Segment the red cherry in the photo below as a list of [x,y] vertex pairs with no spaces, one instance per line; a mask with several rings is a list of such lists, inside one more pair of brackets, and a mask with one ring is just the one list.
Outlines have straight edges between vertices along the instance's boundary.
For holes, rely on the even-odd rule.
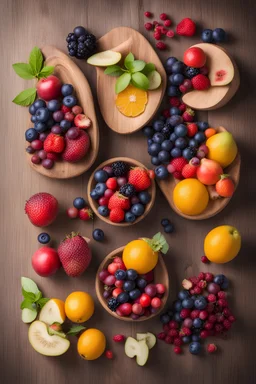
[[120,269],[121,269],[122,265],[117,263],[111,263],[110,265],[109,263],[107,270],[108,268],[108,272],[112,275],[114,275],[117,270]]
[[159,283],[160,284],[156,284],[155,286],[158,294],[162,294],[165,293],[165,289],[166,290],[164,285]]
[[117,186],[117,179],[113,177],[111,178],[110,178],[106,181],[106,185],[108,189],[115,190],[116,190]]
[[156,297],[154,297],[151,301],[151,306],[154,308],[160,308],[162,304],[162,303],[161,299],[160,299]]
[[151,297],[148,295],[144,293],[143,293],[140,298],[140,303],[142,306],[142,307],[146,308],[144,307],[149,307],[151,303]]
[[112,293],[112,296],[115,298],[121,293],[124,291],[120,288],[115,288]]
[[125,316],[129,316],[131,314],[132,310],[132,305],[129,303],[123,303],[125,304],[121,304],[118,308],[123,315]]
[[114,193],[114,191],[110,189],[107,189],[104,194],[105,197],[109,199],[110,199],[110,198]]
[[204,52],[201,48],[195,47],[191,47],[184,52],[184,58],[183,60],[186,65],[192,67],[199,68],[204,66],[206,61],[206,56]]
[[67,209],[67,213],[68,217],[72,219],[77,218],[78,214],[78,209],[74,207],[69,208]]
[[105,197],[101,197],[98,201],[99,205],[102,206],[107,206],[108,204],[109,199],[108,198],[104,196]]

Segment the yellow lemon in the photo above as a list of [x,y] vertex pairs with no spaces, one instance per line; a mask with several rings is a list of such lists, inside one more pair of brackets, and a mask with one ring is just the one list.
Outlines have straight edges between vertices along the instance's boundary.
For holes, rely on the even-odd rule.
[[189,178],[181,181],[176,185],[173,191],[173,201],[178,210],[179,210],[184,214],[193,216],[198,215],[203,212],[206,208],[209,200],[209,196],[208,192],[206,188],[198,179]]
[[235,158],[237,154],[237,146],[232,134],[226,131],[227,132],[222,132],[214,135],[209,138],[206,142],[206,146],[208,147],[209,151],[207,158],[208,158],[217,162],[224,168],[231,164]]
[[225,263],[230,261],[236,257],[240,250],[241,246],[241,238],[240,234],[237,229],[231,226],[227,225],[222,225],[224,226],[219,226],[210,231],[205,238],[204,243],[204,251],[207,258],[211,261],[217,263]]
[[78,340],[77,347],[78,352],[81,357],[86,360],[94,360],[100,357],[103,353],[106,347],[106,340],[105,336],[101,331],[97,329],[92,328],[84,331],[81,335]]
[[94,311],[94,302],[92,298],[88,293],[84,292],[76,291],[77,292],[73,292],[66,298],[65,305],[65,311],[68,318],[72,321],[76,323],[81,323],[86,321],[93,315]]

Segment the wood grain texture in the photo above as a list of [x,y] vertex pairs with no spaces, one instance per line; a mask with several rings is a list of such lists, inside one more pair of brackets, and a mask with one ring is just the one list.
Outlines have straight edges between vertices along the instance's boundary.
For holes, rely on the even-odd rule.
[[[178,1],[128,0],[124,1],[88,0],[65,1],[1,0],[1,85],[0,102],[1,110],[0,171],[1,177],[0,198],[1,226],[0,232],[1,250],[0,264],[1,298],[1,310],[0,325],[2,331],[0,352],[1,366],[1,382],[21,384],[70,384],[76,382],[95,384],[128,384],[132,383],[191,384],[252,384],[256,382],[256,366],[254,360],[256,311],[254,302],[256,261],[255,254],[256,189],[255,172],[255,106],[256,88],[255,59],[256,55],[255,36],[255,0]],[[153,12],[156,19],[161,11],[169,14],[175,26],[183,17],[190,17],[200,24],[198,35],[192,38],[178,37],[167,40],[169,49],[159,54],[163,61],[169,56],[182,57],[184,50],[199,42],[200,27],[209,28],[224,27],[229,34],[229,41],[224,45],[237,62],[241,77],[241,87],[234,97],[225,107],[209,112],[200,112],[199,118],[208,120],[211,126],[224,126],[232,132],[238,144],[242,159],[240,185],[227,207],[215,217],[204,221],[192,221],[184,219],[172,211],[161,192],[157,190],[156,203],[145,220],[129,228],[113,227],[97,219],[89,223],[68,220],[65,211],[76,196],[85,196],[90,172],[73,179],[63,180],[50,179],[35,172],[28,166],[24,151],[24,133],[27,126],[27,110],[10,102],[24,87],[31,87],[32,82],[23,80],[16,76],[11,66],[15,62],[25,61],[34,45],[54,45],[66,52],[65,36],[77,25],[83,25],[100,37],[117,26],[127,26],[137,29],[155,46],[153,35],[145,31],[143,13],[147,10]],[[138,367],[134,361],[125,357],[122,346],[112,342],[112,335],[119,333],[134,337],[137,332],[161,332],[161,326],[157,318],[143,323],[126,323],[113,318],[99,304],[95,291],[95,275],[100,263],[108,253],[139,236],[151,236],[161,229],[160,220],[167,216],[175,225],[175,233],[166,236],[170,244],[169,254],[164,258],[169,273],[170,285],[169,304],[175,298],[183,278],[208,270],[214,273],[225,273],[232,282],[229,294],[233,311],[238,319],[226,340],[216,339],[220,353],[210,356],[205,353],[200,357],[191,356],[185,347],[183,356],[175,356],[171,347],[159,341],[150,353],[149,361],[145,367]],[[36,353],[29,344],[27,334],[28,327],[20,321],[21,312],[19,308],[21,298],[20,276],[28,276],[35,280],[46,296],[65,299],[71,291],[86,290],[95,298],[95,313],[86,326],[97,327],[106,333],[109,348],[113,350],[115,358],[112,362],[103,357],[97,361],[87,362],[80,359],[76,352],[76,338],[72,338],[70,350],[60,358],[47,358]],[[91,242],[93,255],[92,264],[82,277],[75,279],[68,278],[61,270],[55,277],[41,278],[35,274],[31,266],[31,256],[38,246],[37,237],[41,230],[32,226],[24,213],[24,201],[39,191],[50,192],[58,198],[61,210],[58,220],[47,229],[56,245],[70,230],[78,230],[85,236],[91,238],[93,228],[104,229],[106,239],[104,243]],[[232,224],[241,231],[243,242],[239,256],[228,265],[204,265],[199,261],[203,251],[203,237],[214,227],[222,224]],[[100,130],[100,149],[95,166],[111,157],[125,156],[134,158],[146,165],[150,165],[145,137],[139,132],[125,136],[118,135],[107,127],[101,116],[96,101],[95,106]],[[75,60],[90,81],[93,95],[96,100],[96,71],[84,62]],[[166,99],[160,110],[168,106]]]

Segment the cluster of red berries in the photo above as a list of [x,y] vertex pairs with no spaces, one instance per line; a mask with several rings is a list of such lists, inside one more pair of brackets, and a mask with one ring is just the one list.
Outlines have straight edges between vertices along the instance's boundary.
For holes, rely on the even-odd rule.
[[74,199],[73,203],[73,207],[68,208],[67,211],[66,211],[69,218],[74,219],[78,217],[80,220],[87,221],[91,219],[93,219],[93,213],[86,202],[82,197],[78,197]]
[[[121,334],[118,334],[113,336],[113,341],[117,342],[118,343],[123,343],[126,339],[126,337],[125,336]],[[113,359],[114,356],[112,351],[110,350],[106,350],[105,353],[105,357],[108,359]]]

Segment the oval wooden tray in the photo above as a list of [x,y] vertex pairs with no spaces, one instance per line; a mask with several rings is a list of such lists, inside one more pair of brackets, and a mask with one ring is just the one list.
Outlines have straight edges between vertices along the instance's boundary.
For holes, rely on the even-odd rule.
[[98,170],[116,161],[123,161],[131,165],[131,166],[135,166],[139,167],[146,168],[143,164],[133,159],[125,157],[120,157],[116,158],[112,158],[100,164],[94,171],[91,175],[88,184],[87,188],[88,200],[91,207],[94,212],[100,219],[109,224],[117,226],[121,226],[125,227],[130,226],[139,222],[149,213],[154,204],[155,200],[156,192],[156,187],[155,182],[152,178],[151,182],[151,186],[147,189],[151,196],[151,200],[146,206],[144,214],[140,216],[132,223],[127,222],[115,223],[110,221],[107,217],[101,216],[98,212],[98,205],[96,201],[91,198],[90,193],[96,184],[94,177],[94,173]]
[[97,272],[96,276],[95,285],[96,293],[99,301],[103,307],[109,314],[118,319],[129,322],[139,322],[151,319],[156,316],[163,310],[168,298],[169,294],[169,278],[168,273],[163,257],[159,253],[159,259],[157,264],[154,270],[154,283],[161,283],[165,285],[166,291],[162,299],[163,305],[159,309],[159,311],[147,317],[146,316],[142,316],[135,320],[129,317],[122,317],[118,316],[115,312],[113,312],[108,308],[106,299],[103,297],[104,285],[100,280],[98,276],[102,269],[106,268],[110,263],[113,258],[118,257],[122,257],[122,254],[125,247],[123,246],[113,251],[108,255],[104,259],[100,265]]
[[194,90],[185,94],[182,98],[183,102],[190,107],[194,109],[201,110],[213,110],[222,107],[229,102],[232,97],[234,96],[238,89],[240,84],[240,78],[238,69],[236,64],[224,48],[213,44],[202,43],[194,45],[194,47],[198,47],[204,50],[207,56],[207,60],[206,65],[210,66],[214,64],[214,62],[218,62],[221,53],[222,57],[224,51],[228,61],[229,59],[233,65],[234,69],[234,77],[230,84],[223,86],[212,86],[207,90],[202,91]]
[[[91,143],[90,149],[86,156],[80,161],[76,163],[71,163],[64,161],[60,161],[55,163],[52,169],[48,170],[41,165],[36,165],[31,162],[31,155],[27,153],[27,158],[30,165],[33,169],[42,174],[51,178],[64,179],[75,177],[80,175],[89,169],[92,165],[97,157],[99,145],[99,132],[97,120],[95,112],[93,98],[90,87],[87,80],[84,75],[75,63],[64,53],[53,46],[47,46],[42,49],[42,52],[45,58],[45,64],[54,66],[55,68],[54,74],[60,78],[65,83],[69,83],[73,85],[80,105],[92,121],[92,126],[87,131],[90,137]],[[31,123],[29,119],[29,127],[31,127]]]
[[[204,212],[199,215],[191,216],[184,214],[178,210],[174,204],[172,194],[173,196],[173,191],[178,181],[171,176],[166,180],[157,180],[159,186],[170,205],[173,210],[179,215],[187,219],[194,220],[202,220],[207,219],[216,215],[220,212],[226,207],[229,202],[231,198],[221,198],[214,200],[209,199],[208,205]],[[239,181],[240,175],[240,171],[241,159],[239,151],[234,161],[224,170],[226,174],[230,175],[235,185],[235,188],[237,188]],[[220,132],[226,131],[226,129],[220,126],[217,130]]]
[[115,105],[116,94],[115,93],[115,86],[116,78],[104,74],[104,68],[96,67],[97,75],[97,93],[100,110],[107,125],[113,130],[121,134],[129,134],[140,129],[148,123],[156,112],[161,102],[165,92],[166,84],[166,74],[163,66],[158,56],[148,41],[138,32],[131,28],[123,27],[119,27],[112,30],[99,39],[98,44],[99,51],[112,50],[120,52],[123,58],[131,51],[134,55],[136,59],[138,59],[154,63],[162,78],[162,83],[158,90],[148,91],[148,101],[144,113],[136,117],[127,117],[120,113]]

